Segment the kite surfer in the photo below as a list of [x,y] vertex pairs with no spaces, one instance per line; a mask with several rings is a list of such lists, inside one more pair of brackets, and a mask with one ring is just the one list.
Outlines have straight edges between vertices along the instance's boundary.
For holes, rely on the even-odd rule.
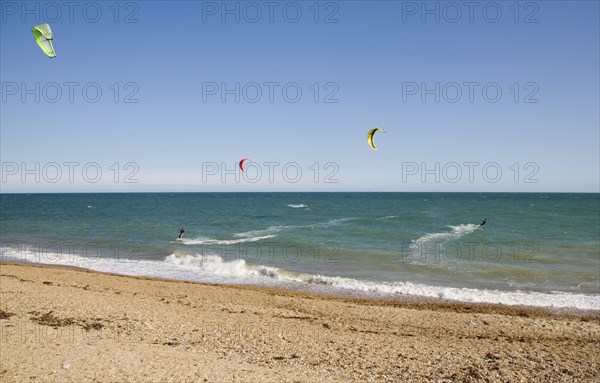
[[483,228],[483,227],[486,223],[486,218],[484,218],[484,220],[479,224],[478,228]]
[[185,231],[183,226],[179,227],[179,234],[178,239],[182,239],[185,233]]

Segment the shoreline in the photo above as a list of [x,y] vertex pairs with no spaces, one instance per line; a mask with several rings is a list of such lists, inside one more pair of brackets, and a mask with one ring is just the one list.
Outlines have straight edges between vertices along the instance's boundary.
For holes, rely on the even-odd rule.
[[425,308],[457,312],[484,313],[492,313],[506,315],[531,316],[600,318],[600,310],[591,310],[572,308],[512,305],[498,303],[476,302],[466,302],[454,300],[413,295],[398,295],[387,297],[368,297],[355,295],[351,293],[335,292],[330,293],[312,292],[300,289],[244,284],[213,283],[171,278],[142,276],[100,271],[77,266],[11,261],[0,261],[0,265],[21,265],[35,267],[63,269],[145,280],[152,280],[179,283],[188,283],[206,286],[221,286],[226,288],[239,289],[251,291],[267,291],[275,294],[288,296],[309,297],[326,300],[338,300],[367,305],[421,309]]

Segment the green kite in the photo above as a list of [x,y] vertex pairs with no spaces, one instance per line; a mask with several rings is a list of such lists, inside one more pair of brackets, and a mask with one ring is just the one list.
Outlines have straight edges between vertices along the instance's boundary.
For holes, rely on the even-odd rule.
[[53,38],[51,30],[49,24],[40,24],[32,28],[32,32],[35,38],[37,43],[44,52],[49,58],[54,58],[56,56],[52,42]]

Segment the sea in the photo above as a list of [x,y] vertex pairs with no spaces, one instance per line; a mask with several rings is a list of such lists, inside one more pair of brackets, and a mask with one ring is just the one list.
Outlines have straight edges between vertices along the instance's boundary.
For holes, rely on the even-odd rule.
[[[385,299],[432,298],[463,302],[478,302],[575,310],[600,310],[600,194],[543,193],[156,193],[0,194],[0,246],[1,260],[72,266],[105,272],[221,284],[257,285],[320,293]],[[179,227],[184,227],[185,235],[178,240]]]

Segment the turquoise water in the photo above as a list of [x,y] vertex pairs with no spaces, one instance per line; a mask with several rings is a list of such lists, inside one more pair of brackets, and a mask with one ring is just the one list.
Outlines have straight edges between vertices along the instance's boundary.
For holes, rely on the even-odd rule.
[[[3,259],[73,265],[104,271],[211,282],[271,285],[315,291],[377,296],[418,295],[458,300],[590,309],[600,309],[600,194],[479,193],[125,193],[115,194],[1,194],[0,236]],[[176,240],[179,226],[185,226],[184,240]],[[483,230],[477,227],[483,218],[488,218]]]

